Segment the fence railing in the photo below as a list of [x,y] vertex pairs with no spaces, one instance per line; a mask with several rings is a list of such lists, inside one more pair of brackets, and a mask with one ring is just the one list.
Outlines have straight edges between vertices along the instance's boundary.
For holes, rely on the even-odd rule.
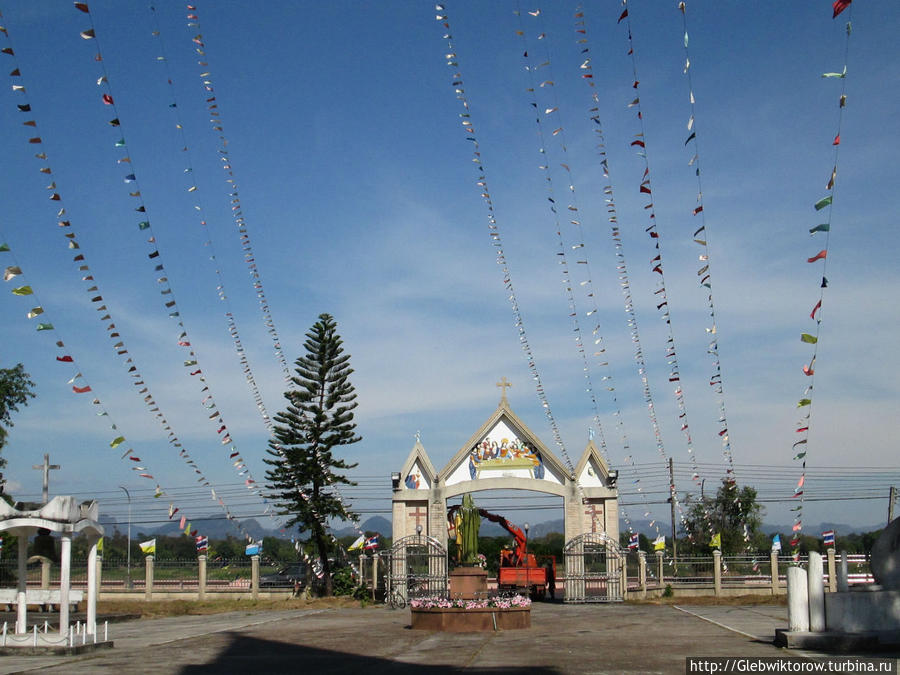
[[[673,589],[708,589],[720,594],[724,588],[731,593],[740,591],[782,593],[786,587],[787,568],[796,562],[789,556],[685,556],[649,555],[629,551],[623,560],[628,592],[657,591],[671,585]],[[194,558],[179,560],[157,560],[137,559],[129,568],[125,560],[98,560],[100,592],[147,592],[147,572],[152,569],[152,593],[181,592],[220,593],[257,591],[268,586],[290,588],[290,583],[267,582],[267,575],[272,575],[292,563],[267,560],[254,562],[252,558],[229,560],[205,560],[205,574],[201,574],[200,559]],[[60,564],[45,561],[30,563],[26,570],[27,588],[59,589],[60,584]],[[359,557],[360,582],[377,592],[385,587],[386,556],[364,555]],[[847,585],[874,584],[868,557],[863,554],[846,555]],[[87,560],[74,558],[71,563],[71,588],[87,589]],[[834,589],[838,583],[840,557],[829,551],[823,577],[826,589]],[[14,587],[17,582],[17,562],[8,559],[0,561],[0,587]],[[566,577],[564,564],[557,567],[557,582],[563,584]],[[805,556],[796,561],[805,567],[808,561]]]

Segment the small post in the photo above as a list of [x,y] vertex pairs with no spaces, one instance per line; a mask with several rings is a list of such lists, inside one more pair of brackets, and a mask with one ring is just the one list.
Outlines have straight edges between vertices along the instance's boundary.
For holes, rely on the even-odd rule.
[[646,558],[646,552],[638,550],[639,571],[640,597],[645,599],[647,596],[647,581]]
[[778,551],[770,551],[770,564],[771,586],[771,595],[778,595],[780,591],[780,585],[778,563]]
[[104,642],[108,642],[108,620],[107,620],[105,621],[104,622]]
[[145,600],[149,601],[152,600],[154,573],[154,555],[146,555],[145,562]]
[[842,550],[838,574],[837,577],[837,584],[838,592],[845,592],[849,591],[849,582],[848,563],[847,552]]
[[27,610],[26,593],[27,571],[26,563],[27,561],[27,543],[28,537],[25,531],[17,531],[18,547],[18,569],[17,592],[17,617],[15,631],[16,634],[27,634]]
[[60,557],[61,561],[60,580],[60,608],[59,606],[60,635],[64,637],[66,627],[69,623],[70,609],[71,565],[71,554],[72,532],[62,532],[61,537],[61,542]]
[[87,582],[87,598],[86,619],[87,631],[93,634],[96,634],[96,609],[98,589],[97,571],[98,565],[97,561],[98,557],[97,546],[99,539],[95,538],[90,541],[90,545],[88,553],[87,568],[88,575]]
[[658,584],[661,588],[664,587],[664,569],[663,565],[664,551],[657,551],[655,552],[657,559],[657,574]]
[[207,576],[207,560],[208,558],[206,554],[202,554],[198,556],[198,595],[200,600],[204,600],[206,596]]
[[823,574],[823,560],[821,554],[811,550],[809,554],[807,575],[809,612],[809,630],[813,632],[821,632],[825,630],[825,608]]
[[37,645],[38,628],[36,624],[33,627],[33,646],[36,647]]
[[714,593],[716,597],[721,596],[722,588],[721,580],[722,568],[722,563],[721,561],[722,555],[720,550],[717,549],[713,551],[714,575]]
[[51,561],[45,558],[41,560],[41,589],[45,589],[45,590],[50,588],[50,583]]
[[628,594],[627,562],[627,557],[622,559],[622,563],[619,568],[620,583],[622,591],[622,598],[627,600]]
[[253,600],[257,600],[259,596],[259,555],[253,555],[251,558],[251,592]]
[[789,630],[793,632],[807,632],[809,628],[809,613],[808,594],[807,571],[796,565],[792,565],[787,568],[787,584],[788,606]]
[[828,547],[827,552],[828,580],[828,592],[833,593],[837,591],[836,566],[836,557],[834,547]]

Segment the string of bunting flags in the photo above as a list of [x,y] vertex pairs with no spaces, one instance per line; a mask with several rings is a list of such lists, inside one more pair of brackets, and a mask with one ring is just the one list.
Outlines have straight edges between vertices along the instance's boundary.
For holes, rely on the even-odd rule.
[[438,12],[435,18],[444,29],[443,38],[446,42],[447,48],[445,59],[448,67],[452,69],[451,85],[463,111],[459,115],[466,140],[472,143],[473,151],[472,161],[477,168],[478,177],[476,183],[486,208],[489,234],[492,245],[496,250],[496,261],[501,270],[503,282],[512,311],[520,345],[529,367],[539,401],[550,426],[554,442],[564,458],[570,471],[574,476],[574,467],[564,445],[558,425],[552,411],[537,368],[535,357],[528,338],[503,247],[501,235],[488,184],[480,146],[472,119],[471,108],[466,94],[450,26],[448,14],[444,4],[438,3],[434,8]]
[[[656,254],[650,261],[651,271],[659,275],[658,286],[654,293],[656,297],[656,307],[667,328],[665,356],[670,369],[668,380],[673,386],[673,394],[679,413],[678,417],[692,468],[692,479],[699,489],[702,483],[693,445],[677,354],[674,333],[668,300],[659,230],[653,201],[651,175],[642,110],[639,93],[640,81],[638,75],[631,24],[626,0],[621,0],[623,9],[616,23],[625,21],[628,50],[627,55],[631,57],[632,67],[632,87],[635,91],[635,97],[627,106],[635,109],[639,130],[629,146],[637,148],[636,155],[641,158],[644,168],[639,187],[639,193],[646,196],[647,203],[643,207],[648,213],[649,225],[644,229],[651,239]],[[710,535],[714,535],[715,531],[707,504],[701,502],[703,513]]]
[[[212,131],[216,134],[219,145],[218,151],[230,190],[231,208],[246,263],[250,271],[250,279],[257,297],[267,331],[273,340],[276,358],[281,366],[285,381],[290,389],[295,387],[267,301],[250,239],[247,223],[243,213],[232,160],[228,150],[229,142],[226,136],[205,45],[200,27],[200,16],[196,5],[187,4],[187,27],[198,34],[191,36],[194,51],[199,58],[197,64],[202,70],[200,76],[204,91],[208,94],[205,103]],[[274,431],[271,419],[266,410],[241,343],[233,313],[229,308],[226,314],[229,329],[240,357],[241,365],[267,430],[272,437]],[[302,486],[296,485],[301,497],[309,504],[314,516],[328,532],[327,520],[318,513]],[[337,485],[329,481],[333,495],[347,509],[346,503]],[[223,281],[218,269],[219,279],[217,290],[221,299],[227,302]],[[357,518],[353,517],[350,522],[361,535]],[[179,123],[178,128],[182,131],[183,147],[188,152],[188,146],[183,137],[183,128]],[[162,37],[157,25],[154,35],[161,43]],[[280,445],[274,444],[276,451],[286,459]],[[172,88],[172,109],[177,110],[177,105]],[[165,55],[161,54],[157,60],[165,63]],[[192,193],[198,189],[193,184],[189,189]],[[337,543],[336,537],[328,531],[332,540]],[[151,6],[151,12],[155,15],[155,8]],[[171,76],[168,80],[171,88]]]
[[[602,188],[616,259],[616,271],[623,294],[626,321],[635,350],[634,359],[657,450],[664,463],[669,462],[663,441],[646,367],[638,324],[632,297],[624,246],[618,221],[618,214],[610,174],[610,169],[602,123],[599,112],[599,96],[596,90],[588,29],[583,9],[580,5],[575,11],[575,43],[583,60],[579,67],[581,79],[589,88],[591,93],[591,104],[587,112],[597,142],[596,147],[603,177]],[[633,477],[632,482],[645,505],[644,518],[650,518],[650,508],[637,471],[632,454],[628,453],[623,460],[631,469]],[[670,497],[674,499],[681,518],[684,523],[683,510],[675,495],[674,485],[670,484]],[[654,518],[650,523],[660,537],[659,528]],[[617,407],[617,423],[622,424],[617,402],[614,397]],[[629,448],[627,441],[624,445],[626,452]]]
[[250,272],[251,283],[257,296],[266,329],[273,342],[274,353],[279,363],[286,383],[292,384],[291,375],[274,321],[271,314],[252,246],[246,220],[243,213],[241,200],[233,166],[233,160],[228,150],[229,143],[224,130],[224,122],[218,109],[218,103],[200,26],[199,13],[195,5],[187,4],[187,27],[198,32],[191,39],[198,59],[197,64],[201,68],[200,78],[204,89],[207,94],[206,106],[212,131],[216,133],[219,143],[218,152],[230,191],[232,216],[237,229],[246,264]]
[[826,274],[834,195],[842,128],[843,113],[847,103],[846,82],[850,36],[852,31],[851,13],[852,14],[851,0],[835,0],[832,6],[834,19],[848,8],[844,47],[844,63],[841,71],[823,73],[822,77],[830,81],[837,80],[841,83],[839,96],[836,134],[831,142],[833,149],[833,166],[825,187],[827,194],[814,203],[814,211],[824,213],[823,221],[808,229],[810,236],[824,235],[823,248],[805,260],[809,264],[815,264],[821,261],[822,273],[818,298],[808,317],[815,322],[814,333],[801,333],[801,342],[812,345],[812,354],[802,368],[808,383],[796,405],[802,414],[796,425],[795,432],[800,437],[792,444],[793,459],[800,464],[800,475],[794,493],[799,502],[792,510],[795,514],[792,527],[793,535],[790,543],[792,555],[795,561],[799,559],[799,537],[803,524],[804,489],[816,363],[823,312],[824,291],[828,286]]
[[[575,347],[582,360],[585,389],[592,406],[594,424],[599,435],[601,453],[611,465],[592,377],[592,363],[586,350],[578,312],[575,290],[581,289],[587,309],[584,316],[592,321],[591,337],[594,347],[592,357],[597,360],[596,366],[603,369],[602,381],[614,405],[614,416],[625,455],[629,454],[629,447],[616,394],[612,373],[607,357],[599,320],[600,315],[595,293],[575,185],[575,181],[568,157],[565,128],[553,78],[550,51],[550,38],[541,26],[538,30],[536,40],[545,47],[540,63],[536,63],[529,30],[525,27],[523,14],[517,3],[515,14],[518,18],[519,29],[515,32],[520,38],[529,81],[526,89],[530,105],[534,111],[542,160],[538,167],[546,184],[548,205],[551,212],[558,245],[557,256],[570,317],[572,321]],[[568,191],[565,200],[560,200],[554,189],[553,170],[557,165],[563,170]],[[634,531],[625,506],[620,505],[620,510],[629,532]],[[542,11],[538,9],[524,13],[535,21],[542,21]],[[575,275],[571,271],[568,261],[570,249],[575,257]],[[565,161],[554,162],[552,148],[556,148]],[[563,229],[572,231],[568,244],[564,238]],[[564,203],[566,216],[560,218],[560,212]],[[550,73],[549,79],[543,79],[542,72]],[[549,134],[545,133],[545,126],[553,129]],[[563,227],[563,220],[568,220],[567,227]]]
[[[199,358],[182,318],[173,287],[167,275],[163,257],[154,232],[141,191],[134,160],[129,154],[119,111],[115,102],[113,87],[103,60],[103,56],[91,13],[87,3],[75,2],[75,8],[90,18],[90,28],[81,32],[81,37],[94,46],[94,61],[100,65],[100,77],[96,79],[97,86],[102,88],[101,101],[104,106],[109,106],[114,117],[109,123],[117,132],[118,140],[113,144],[122,154],[117,163],[125,163],[129,172],[123,179],[125,184],[135,188],[128,195],[137,200],[138,206],[134,209],[143,219],[138,224],[138,231],[150,235],[146,241],[150,244],[148,258],[153,265],[154,275],[161,275],[155,281],[161,288],[160,293],[167,316],[175,320],[178,332],[177,345],[187,350],[187,357],[183,362],[184,370],[200,384],[200,401],[221,445],[226,446],[233,469],[244,479],[245,486],[265,504],[267,514],[271,508],[236,446],[233,440],[201,368]],[[197,481],[210,488],[213,499],[224,505],[201,470],[179,444],[181,455],[200,477]],[[245,537],[251,536],[226,507],[226,515],[239,529]]]
[[[55,347],[66,352],[56,358],[58,363],[68,364],[77,373],[66,382],[75,394],[93,393],[95,397],[91,402],[98,410],[96,416],[105,420],[110,430],[115,436],[109,443],[110,449],[116,449],[124,445],[127,449],[120,459],[132,462],[128,467],[140,477],[156,482],[148,462],[136,455],[128,444],[117,423],[112,417],[81,370],[77,360],[67,348],[62,338],[55,341]],[[38,316],[47,317],[31,282],[11,289],[14,295],[32,298],[38,303],[25,315],[30,321]],[[0,244],[0,253],[9,254],[12,258],[13,265],[5,266],[4,281],[8,282],[21,276],[20,282],[27,279],[10,246],[4,242]],[[36,324],[36,331],[53,331],[59,337],[59,332],[53,323],[44,321]],[[186,522],[186,516],[182,516],[182,527],[187,535],[197,536],[197,532]],[[169,519],[173,518],[180,510],[174,502],[169,504]],[[154,497],[159,498],[166,494],[161,486],[157,481]],[[0,25],[0,32],[6,33],[5,27]],[[228,513],[227,507],[221,502]]]
[[179,139],[180,150],[185,159],[184,175],[189,177],[187,191],[194,201],[193,208],[206,240],[203,244],[210,252],[208,259],[212,262],[217,281],[216,291],[220,301],[224,303],[227,329],[238,357],[241,368],[257,409],[267,429],[271,432],[271,420],[265,405],[240,336],[236,321],[225,286],[225,281],[218,262],[211,230],[208,226],[202,191],[193,179],[195,173],[191,149],[186,136],[180,113],[174,82],[174,77],[170,69],[163,38],[155,8],[151,5],[150,10],[154,24],[152,34],[159,46],[159,53],[156,57],[156,61],[164,66],[170,99],[168,106],[175,119],[175,126]]
[[[168,442],[179,450],[179,454],[200,477],[199,482],[211,487],[203,474],[177,436],[150,390],[129,351],[111,312],[105,303],[99,287],[67,214],[62,192],[53,179],[46,189],[51,192],[50,200],[60,205],[56,213],[57,222],[67,241],[67,247],[78,252],[72,257],[84,282],[91,285],[86,289],[91,296],[91,302],[105,326],[110,339],[117,340],[113,346],[117,355],[123,358],[123,364],[149,411],[167,433]],[[15,67],[11,74],[13,81],[13,90],[18,92],[25,102],[17,105],[19,112],[33,113],[22,78],[22,70],[12,47],[8,46],[1,51],[15,60]],[[109,444],[114,449],[126,444],[126,450],[121,458],[135,463],[132,467],[140,477],[150,480],[156,480],[143,465],[146,463],[127,446],[125,436],[117,435]],[[40,162],[39,172],[52,178],[54,174],[40,136],[29,138],[29,143],[42,146],[42,151],[34,155]],[[80,370],[68,382],[75,394],[84,394],[93,392]],[[33,291],[30,285],[12,289],[13,295],[32,295]],[[75,364],[75,358],[67,352],[56,356],[58,362]],[[28,313],[28,318],[33,318],[44,313],[43,307],[39,304]],[[238,525],[224,501],[219,498],[219,503],[231,521]],[[91,401],[100,408],[99,416],[109,416],[98,397]],[[6,271],[5,277],[11,278],[21,271],[17,265]],[[38,324],[37,330],[53,330],[53,325],[48,322]],[[38,130],[37,119],[31,119],[23,124]],[[93,39],[93,29],[82,34],[83,39]],[[156,497],[166,494],[157,483]],[[56,344],[59,349],[65,348],[65,343],[60,339]],[[9,41],[8,30],[2,26],[2,32]],[[215,499],[214,489],[210,488]]]
[[[682,20],[685,61],[683,71],[688,87],[690,114],[687,124],[688,136],[684,146],[692,146],[693,155],[688,165],[693,167],[697,185],[697,198],[691,214],[700,221],[691,240],[702,248],[697,273],[699,285],[706,290],[706,302],[711,324],[706,330],[708,342],[707,353],[712,360],[713,371],[709,379],[709,385],[714,391],[719,412],[719,435],[725,466],[725,481],[735,486],[737,481],[726,410],[723,376],[718,348],[718,328],[712,286],[712,265],[708,230],[704,211],[701,160],[697,133],[695,99],[692,77],[686,4],[680,1],[678,5]],[[749,548],[750,535],[739,493],[736,489],[734,502],[738,510],[745,548]]]

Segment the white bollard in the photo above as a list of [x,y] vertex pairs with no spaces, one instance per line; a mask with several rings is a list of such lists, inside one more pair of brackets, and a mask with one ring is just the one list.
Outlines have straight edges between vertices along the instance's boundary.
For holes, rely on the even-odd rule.
[[36,623],[33,627],[33,646],[36,647],[37,645],[38,627]]
[[74,646],[74,627],[70,623],[69,628],[69,647]]
[[108,620],[104,622],[104,642],[108,641]]
[[49,624],[47,620],[45,620],[44,625],[44,632],[45,634],[48,632],[49,628]]
[[2,632],[2,644],[5,648],[6,645],[7,637],[8,626],[8,622],[4,622]]
[[813,632],[821,632],[825,630],[825,606],[823,572],[823,559],[821,553],[810,551],[808,563],[808,592],[809,614],[809,630]]
[[809,628],[809,613],[808,594],[807,571],[799,566],[794,565],[787,567],[787,586],[789,630],[793,632],[807,632]]

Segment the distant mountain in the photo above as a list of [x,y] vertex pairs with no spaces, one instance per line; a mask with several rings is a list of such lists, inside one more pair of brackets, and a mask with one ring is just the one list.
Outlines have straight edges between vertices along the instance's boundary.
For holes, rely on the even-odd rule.
[[[373,516],[360,523],[360,529],[366,532],[376,532],[385,537],[392,537],[392,522],[381,516]],[[335,531],[334,534],[338,537],[348,536],[357,534],[356,528],[349,526]]]

